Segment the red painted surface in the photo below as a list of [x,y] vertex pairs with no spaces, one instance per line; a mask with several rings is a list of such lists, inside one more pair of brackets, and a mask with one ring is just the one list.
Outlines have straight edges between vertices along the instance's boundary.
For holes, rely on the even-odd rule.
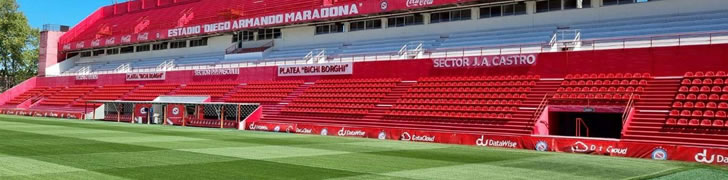
[[32,89],[36,87],[37,81],[40,78],[36,77],[33,77],[29,79],[4,92],[0,95],[0,104],[3,104],[11,100],[15,97],[20,95],[27,91]]
[[360,62],[354,63],[353,75],[290,77],[278,77],[276,66],[262,67],[240,68],[240,75],[208,76],[194,76],[194,70],[167,72],[167,78],[163,81],[126,82],[124,74],[99,75],[97,80],[76,81],[74,77],[46,77],[37,79],[39,86],[59,86],[89,84],[105,85],[110,84],[163,83],[179,83],[225,81],[246,82],[264,80],[297,80],[314,81],[320,79],[353,78],[400,78],[404,80],[415,80],[421,77],[436,76],[485,76],[518,74],[532,74],[539,75],[543,78],[563,78],[566,74],[581,73],[607,73],[648,72],[655,76],[679,76],[688,71],[718,71],[728,69],[728,44],[704,45],[673,47],[665,47],[634,49],[544,53],[538,55],[538,61],[533,65],[529,66],[462,68],[435,68],[431,59],[388,61]]

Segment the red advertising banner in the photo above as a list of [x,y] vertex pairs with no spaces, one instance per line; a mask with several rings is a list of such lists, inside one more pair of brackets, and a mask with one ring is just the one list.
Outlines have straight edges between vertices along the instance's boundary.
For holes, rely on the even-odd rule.
[[178,104],[169,104],[167,107],[167,111],[166,113],[167,119],[165,123],[171,125],[182,125],[182,120],[186,113],[186,109],[184,105]]
[[137,104],[135,105],[134,106],[134,115],[133,120],[136,121],[137,121],[137,119],[141,118],[142,122],[146,122],[147,121],[150,114],[151,109],[152,105],[150,104]]
[[309,134],[313,134],[325,136],[339,136],[360,137],[406,141],[427,142],[470,145],[486,147],[527,149],[539,151],[547,151],[626,157],[641,158],[659,160],[675,160],[724,165],[728,165],[728,149],[687,147],[672,145],[665,145],[620,141],[620,140],[568,137],[532,136],[528,135],[520,136],[508,136],[465,134],[392,128],[373,128],[361,127],[323,126],[311,124],[254,122],[247,125],[247,130]]

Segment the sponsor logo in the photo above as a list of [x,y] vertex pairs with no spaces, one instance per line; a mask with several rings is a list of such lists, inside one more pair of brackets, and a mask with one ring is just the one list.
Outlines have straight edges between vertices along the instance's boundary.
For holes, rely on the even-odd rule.
[[111,38],[106,39],[105,44],[107,45],[111,45],[115,44],[116,39],[115,37],[111,37]]
[[273,130],[275,132],[279,132],[280,130],[280,126],[275,126]]
[[434,1],[435,0],[407,0],[406,5],[406,7],[410,8],[413,7],[419,7],[423,6],[432,5]]
[[344,128],[340,129],[337,134],[339,135],[337,136],[364,136],[367,134],[363,131],[359,130],[348,130]]
[[385,0],[384,0],[380,2],[380,9],[384,11],[388,9],[388,2]]
[[498,140],[486,139],[484,138],[486,137],[482,136],[476,140],[476,145],[479,146],[501,147],[510,148],[516,148],[518,144],[519,143],[508,140]]
[[91,42],[91,46],[94,47],[99,46],[101,41],[100,39],[95,39],[97,40],[92,40]]
[[709,154],[707,150],[708,149],[703,149],[703,151],[695,155],[695,161],[701,163],[705,163],[710,164],[716,162],[714,163],[723,164],[728,164],[728,156],[726,156],[719,154]]
[[548,143],[547,143],[544,141],[539,141],[536,143],[535,150],[543,152],[548,150]]
[[286,133],[291,133],[291,130],[295,129],[292,127],[294,126],[290,126],[290,124],[286,129]]
[[383,131],[378,134],[378,139],[383,140],[387,139],[385,138],[387,137],[385,132]]
[[149,39],[149,33],[147,32],[139,34],[137,36],[137,41],[145,41]]
[[310,134],[312,133],[312,129],[306,128],[296,128],[295,131],[297,133],[306,134]]
[[140,113],[144,115],[147,114],[148,110],[146,107],[142,107],[140,110]]
[[121,42],[124,43],[130,43],[131,41],[131,35],[126,35],[121,37]]
[[180,111],[178,107],[174,107],[172,110],[172,114],[175,115],[177,115],[181,112]]
[[328,130],[325,128],[323,128],[320,133],[320,135],[325,136],[329,135],[328,134]]
[[268,131],[268,127],[266,126],[259,126],[254,124],[256,123],[252,123],[249,125],[249,129],[252,130],[267,131]]
[[651,154],[651,158],[655,160],[667,160],[668,156],[668,155],[667,151],[662,148],[655,148]]
[[597,152],[604,152],[612,154],[626,155],[628,150],[628,148],[620,148],[614,147],[610,145],[605,148],[602,146],[598,146],[593,144],[589,145],[583,142],[579,141],[577,141],[571,147],[572,152],[582,153]]
[[419,136],[415,134],[411,134],[411,135],[407,132],[403,132],[401,135],[401,136],[400,140],[404,141],[408,141],[427,142],[434,142],[435,140],[435,136],[427,136],[425,135]]

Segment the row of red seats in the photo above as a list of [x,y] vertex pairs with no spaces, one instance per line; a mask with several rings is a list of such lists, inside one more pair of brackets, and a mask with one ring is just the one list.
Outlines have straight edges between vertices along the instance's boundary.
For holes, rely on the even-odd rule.
[[338,98],[342,97],[347,98],[381,98],[386,96],[386,94],[384,93],[337,93],[332,92],[328,93],[306,93],[299,96],[301,97],[305,97],[310,98],[314,97],[329,98]]
[[430,117],[445,118],[468,119],[495,119],[506,120],[512,118],[512,114],[508,113],[495,113],[473,112],[454,112],[432,111],[412,111],[398,110],[394,110],[387,113],[387,115],[394,116],[400,116],[423,117]]
[[557,93],[552,96],[552,99],[561,100],[585,99],[602,100],[628,100],[631,98],[635,99],[639,99],[641,98],[639,94],[630,94],[608,93],[595,93],[597,94],[589,93]]
[[285,84],[294,85],[299,85],[304,83],[304,81],[300,80],[285,80],[281,81],[255,81],[247,83],[248,86],[253,85],[287,85]]
[[724,85],[726,82],[726,80],[719,78],[711,79],[713,78],[703,78],[689,79],[685,78],[687,79],[683,79],[681,83],[683,85]]
[[679,118],[681,119],[673,118],[668,118],[665,123],[667,126],[686,127],[692,127],[713,128],[728,128],[728,123],[726,123],[728,120],[722,119],[717,119],[713,120],[707,119],[699,120],[701,119],[695,119]]
[[437,98],[452,99],[458,98],[469,99],[526,99],[529,94],[523,93],[491,93],[493,94],[487,93],[445,93],[409,93],[402,96],[405,98],[424,98],[433,99]]
[[606,73],[608,74],[602,73],[598,73],[600,74],[570,74],[566,75],[565,80],[578,79],[628,79],[646,79],[651,78],[651,77],[650,73]]
[[369,88],[388,87],[395,87],[397,83],[369,83],[365,84],[317,84],[310,88]]
[[241,83],[235,82],[194,82],[192,83],[188,83],[185,85],[190,86],[236,86],[240,84]]
[[644,86],[648,84],[647,80],[613,80],[611,81],[607,80],[603,81],[599,80],[570,80],[568,81],[563,81],[561,85],[564,86],[635,86],[639,85],[640,86]]
[[447,105],[419,105],[401,104],[397,104],[392,108],[399,110],[417,110],[440,111],[458,111],[469,112],[473,111],[484,112],[514,112],[518,111],[518,107],[514,106],[475,106],[469,105],[471,106]]
[[401,79],[397,78],[382,78],[380,79],[338,79],[318,80],[314,83],[317,84],[344,84],[363,83],[397,83],[401,82]]
[[719,118],[725,118],[728,114],[726,114],[726,111],[722,111],[704,110],[706,111],[698,110],[680,110],[674,109],[669,112],[669,116],[678,117],[676,116],[685,117],[697,117],[714,118],[712,117]]
[[313,88],[306,91],[309,92],[375,92],[384,93],[391,92],[391,88]]
[[266,103],[275,102],[279,102],[284,98],[267,97],[269,98],[263,97],[234,97],[224,100],[227,102],[251,102]]
[[502,87],[500,86],[506,87],[510,87],[531,86],[535,86],[537,81],[514,81],[492,82],[485,82],[477,81],[475,82],[420,82],[415,85],[415,87]]
[[236,94],[256,93],[285,93],[287,94],[293,91],[295,89],[250,89],[242,88],[237,91]]
[[278,85],[248,85],[241,87],[244,89],[294,89],[299,87],[301,85],[295,84],[296,85],[286,84],[282,84]]
[[269,97],[284,97],[288,96],[289,93],[283,93],[271,92],[269,93],[242,93],[231,95],[231,97]]
[[488,88],[484,87],[470,88],[472,87],[459,87],[457,88],[411,88],[407,91],[412,92],[417,92],[424,93],[422,92],[437,93],[437,92],[446,93],[452,92],[459,93],[477,93],[500,92],[506,93],[511,92],[531,92],[531,87],[495,87]]
[[728,86],[699,86],[692,86],[690,87],[686,86],[682,86],[677,90],[682,93],[692,92],[696,93],[699,92],[708,93],[712,92],[715,93],[719,93],[723,92],[724,93],[728,93]]
[[405,98],[398,100],[398,103],[405,104],[436,104],[459,105],[521,105],[523,101],[519,100],[515,100],[511,99],[509,100],[477,99],[419,99]]
[[292,102],[334,102],[334,103],[338,102],[349,103],[377,103],[379,102],[379,98],[315,98],[299,97],[301,98],[297,98]]
[[321,108],[317,108],[307,107],[303,108],[295,107],[287,107],[282,110],[284,112],[309,113],[313,113],[332,114],[337,114],[358,115],[366,115],[368,112],[368,110],[362,109],[343,109]]
[[535,81],[540,80],[540,76],[538,75],[510,75],[506,76],[477,76],[455,77],[424,77],[419,79],[418,81],[421,82],[444,82],[448,81],[452,82],[459,81],[505,81],[522,80],[526,80]]
[[685,77],[728,77],[728,75],[723,71],[716,71],[718,72],[709,71],[705,72],[699,71],[697,72],[686,72],[684,76]]
[[728,102],[706,102],[708,103],[703,102],[681,101],[677,101],[673,103],[672,107],[675,108],[682,108],[691,109],[695,108],[700,109],[728,109]]
[[365,109],[369,109],[374,107],[374,104],[367,104],[347,103],[292,103],[287,106],[292,107],[301,107],[322,108],[346,108]]
[[679,94],[674,98],[677,100],[699,100],[703,101],[707,100],[716,101],[720,100],[724,101],[728,101],[728,94],[721,94],[723,95],[715,94]]
[[615,93],[613,92],[624,93],[632,93],[637,92],[639,93],[644,92],[644,88],[639,86],[637,87],[628,86],[626,87],[582,87],[584,88],[576,87],[565,87],[567,88],[562,87],[558,88],[556,92],[580,92],[603,93],[608,92]]

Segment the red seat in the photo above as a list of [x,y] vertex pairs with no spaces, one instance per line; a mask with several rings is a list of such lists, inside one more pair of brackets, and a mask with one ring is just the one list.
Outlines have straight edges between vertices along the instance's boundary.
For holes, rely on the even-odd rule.
[[679,95],[676,95],[675,99],[678,100],[685,100],[686,99],[686,95],[682,94],[677,94]]
[[686,72],[684,75],[684,77],[693,77],[694,75],[694,73],[692,72]]
[[703,116],[703,112],[699,110],[696,110],[692,112],[692,116],[695,117],[701,117]]
[[722,92],[722,88],[719,86],[714,86],[711,88],[711,92],[715,93],[719,93]]
[[689,92],[689,88],[686,86],[681,86],[678,91],[679,92],[680,92],[684,93]]
[[698,119],[692,119],[688,122],[688,126],[691,126],[696,127],[700,125],[700,120]]
[[695,72],[694,76],[697,77],[704,77],[705,75],[703,72],[699,71],[697,72]]
[[677,125],[677,119],[673,118],[668,118],[665,123],[667,125],[672,126]]
[[708,95],[706,94],[700,94],[697,96],[697,100],[708,100]]
[[696,108],[700,108],[701,109],[706,107],[704,106],[706,106],[704,102],[696,102],[694,106]]
[[693,102],[687,102],[683,103],[683,108],[694,108],[695,107]]
[[717,103],[713,102],[710,102],[706,103],[706,108],[711,109],[716,109],[717,107]]
[[693,113],[689,110],[683,110],[682,112],[681,110],[680,116],[687,117],[691,116],[692,114]]
[[718,78],[714,80],[713,83],[715,85],[723,85],[725,83],[723,79]]
[[715,115],[714,111],[708,110],[704,112],[703,113],[703,117],[708,118],[713,118]]
[[724,71],[717,71],[716,73],[716,77],[726,77],[726,72]]
[[689,122],[689,120],[684,118],[680,118],[682,119],[678,119],[677,124],[679,126],[687,126]]
[[728,102],[722,102],[718,104],[718,109],[728,109]]
[[673,103],[672,107],[675,108],[682,108],[683,107],[683,103],[678,101],[677,101]]
[[[728,101],[728,94],[724,94],[720,96],[719,100],[726,101]],[[716,96],[717,96],[717,94],[713,94]]]
[[642,78],[651,78],[651,74],[649,73],[643,73],[642,76]]
[[711,71],[707,71],[705,74],[705,77],[715,77],[715,72]]
[[697,86],[691,86],[689,90],[689,92],[700,92],[700,88]]
[[708,119],[704,119],[703,121],[702,119],[700,126],[705,127],[711,127],[713,123],[712,121]]
[[700,92],[707,93],[711,92],[711,87],[707,86],[703,86],[700,88]]
[[716,112],[714,117],[717,118],[725,118],[727,115],[728,114],[724,111],[718,111]]
[[723,120],[714,120],[712,126],[715,127],[724,127],[725,125]]
[[701,85],[702,84],[702,80],[698,79],[693,79],[691,83],[691,84],[696,85]]

